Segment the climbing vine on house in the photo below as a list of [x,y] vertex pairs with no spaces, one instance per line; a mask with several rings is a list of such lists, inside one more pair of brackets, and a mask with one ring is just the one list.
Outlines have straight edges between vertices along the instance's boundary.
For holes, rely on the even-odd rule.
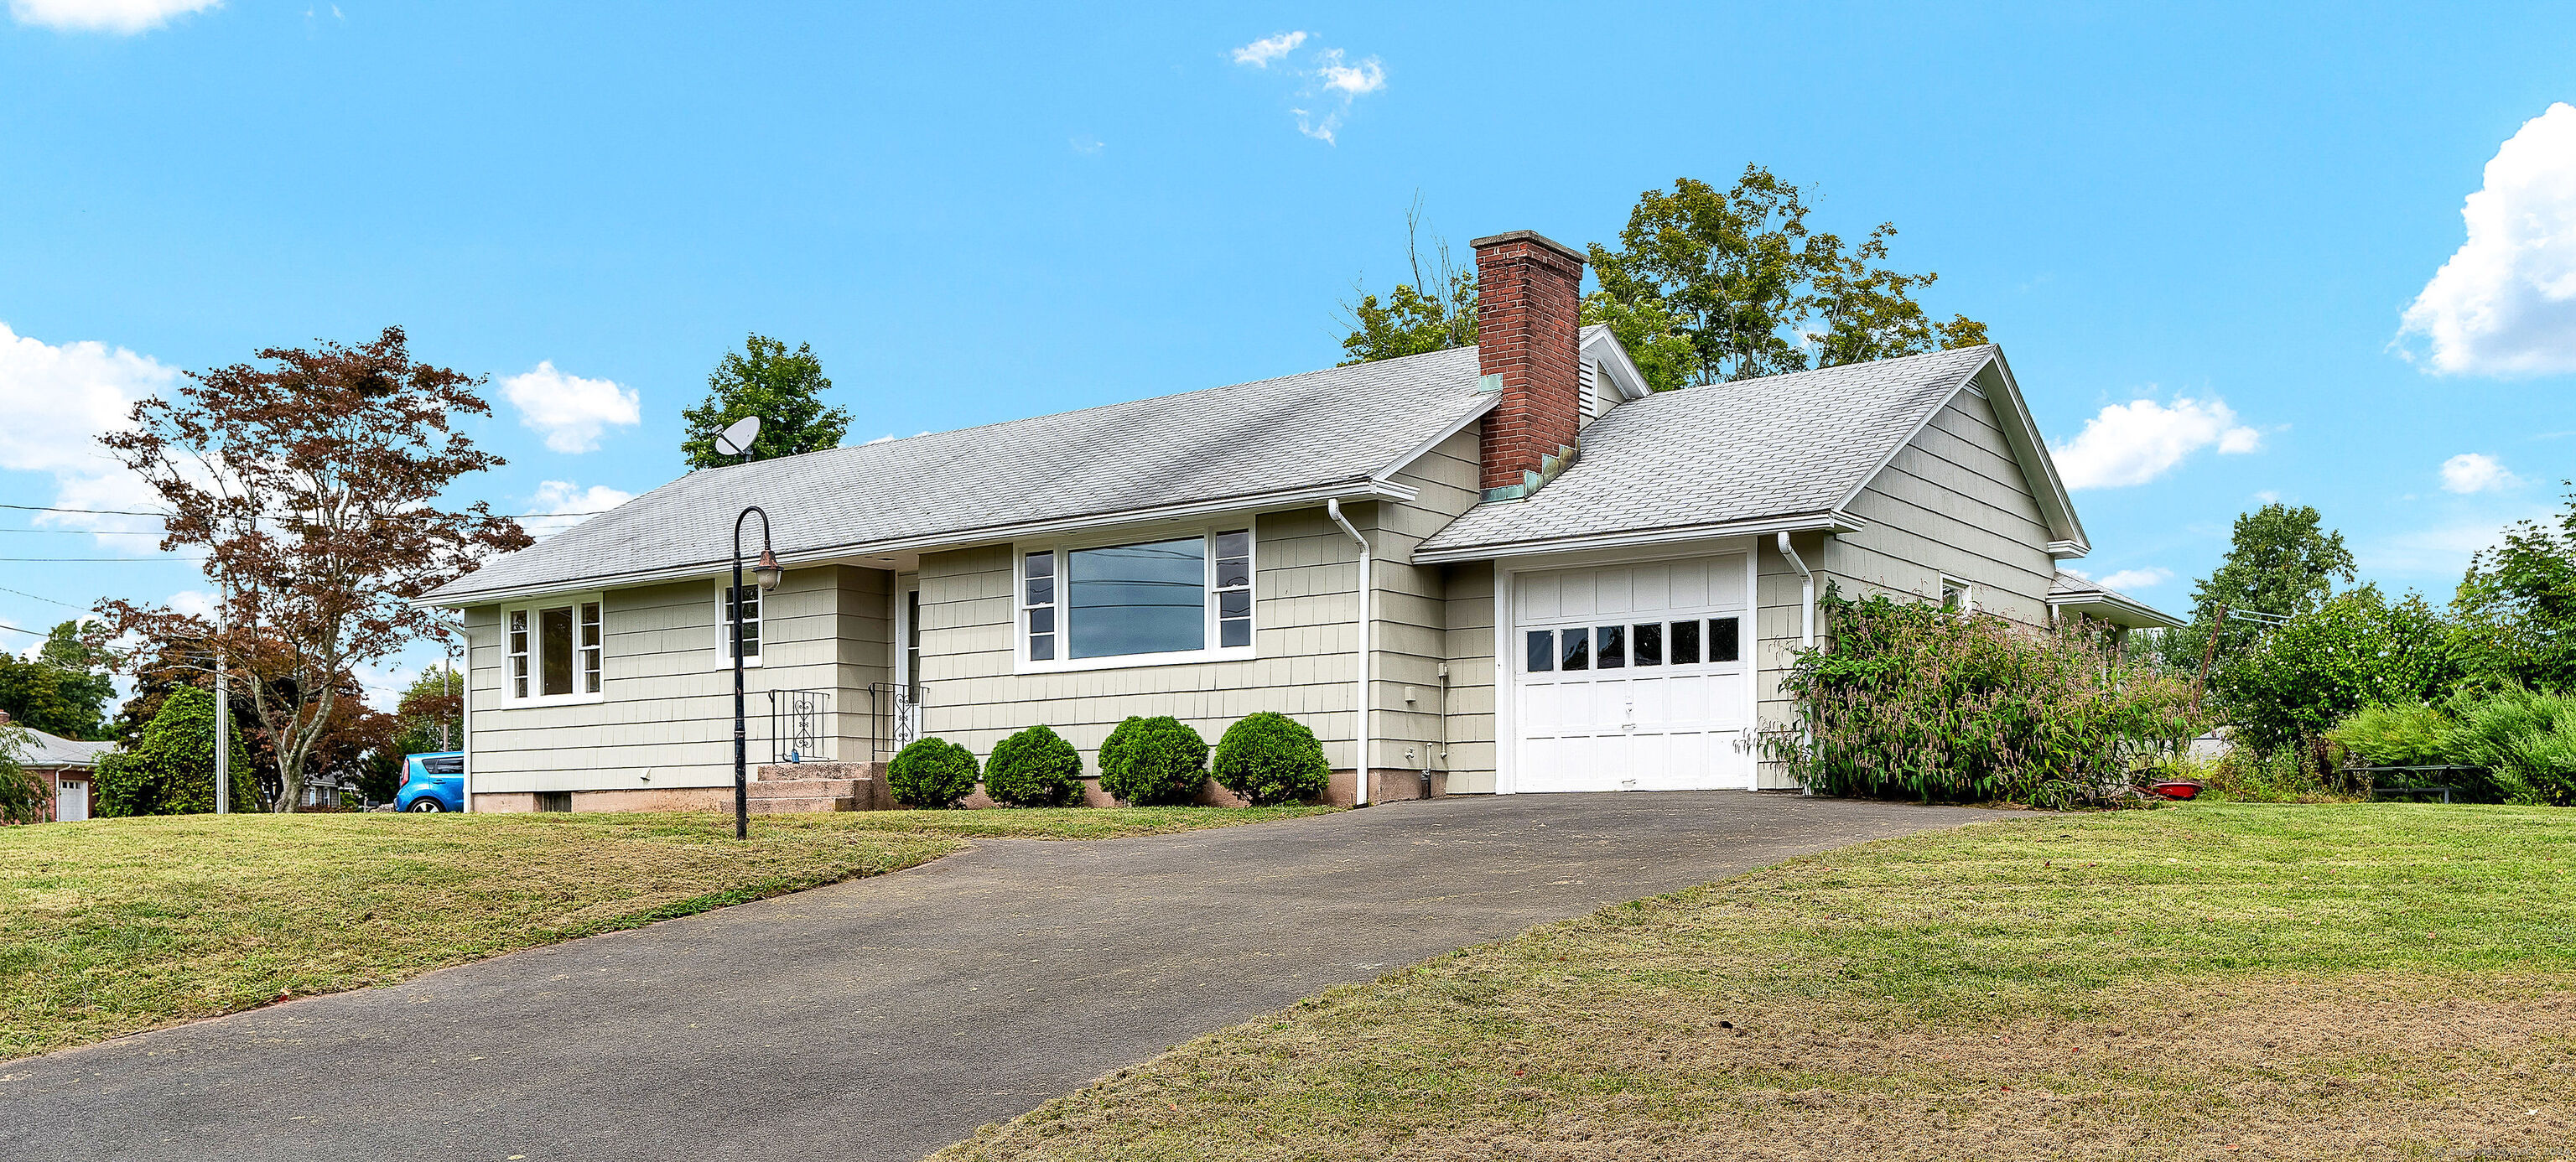
[[2188,684],[2175,676],[2121,661],[2099,636],[2080,630],[2049,632],[2017,627],[1989,615],[1963,617],[1928,604],[1898,602],[1882,596],[1854,602],[1829,589],[1819,600],[1818,616],[1831,644],[1799,654],[1783,683],[1799,714],[1799,728],[1766,735],[1764,753],[1817,793],[1931,801],[2020,801],[2060,807],[2086,801],[2125,783],[2135,759],[2179,745],[2199,731]]

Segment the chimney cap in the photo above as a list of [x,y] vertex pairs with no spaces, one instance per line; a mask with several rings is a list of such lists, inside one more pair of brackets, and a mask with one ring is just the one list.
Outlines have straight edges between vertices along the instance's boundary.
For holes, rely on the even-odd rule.
[[1553,250],[1579,263],[1587,259],[1587,254],[1531,230],[1516,230],[1495,235],[1473,239],[1470,244],[1473,250],[1482,251],[1490,247],[1516,242],[1528,241]]

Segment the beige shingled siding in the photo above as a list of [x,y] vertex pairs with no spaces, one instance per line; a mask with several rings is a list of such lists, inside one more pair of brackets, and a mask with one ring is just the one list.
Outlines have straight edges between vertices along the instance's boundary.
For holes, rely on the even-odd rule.
[[2029,625],[2046,625],[2046,597],[2056,566],[2046,547],[2052,538],[2033,492],[1999,427],[1988,399],[1962,391],[1864,488],[1848,509],[1870,527],[1836,538],[1821,567],[1839,582],[1843,596],[1859,598],[1882,592],[1937,601],[1941,574],[1972,583],[1978,609]]
[[1255,523],[1255,659],[1098,669],[1042,674],[1014,674],[1013,547],[994,546],[922,555],[923,731],[970,748],[981,758],[1009,734],[1032,725],[1047,724],[1083,752],[1087,771],[1096,772],[1096,750],[1112,728],[1129,715],[1177,717],[1214,743],[1225,728],[1249,713],[1267,709],[1289,714],[1315,730],[1337,769],[1351,765],[1353,740],[1356,546],[1317,509],[1261,515]]
[[[466,609],[474,793],[697,787],[730,783],[732,775],[731,667],[720,649],[715,580],[699,579],[608,591],[602,595],[602,697],[599,702],[517,707],[502,699],[507,654],[501,618],[503,605]],[[866,684],[884,680],[890,628],[885,618],[886,575],[878,570],[830,567],[792,570],[764,606],[762,665],[745,671],[751,761],[765,762],[770,752],[765,690],[820,689],[834,692],[833,743],[845,755],[864,749]],[[530,600],[526,606],[559,605],[565,598]]]
[[[1781,679],[1803,645],[1802,578],[1777,548],[1777,536],[1756,539],[1755,654],[1756,733],[1795,725],[1792,705],[1782,691]],[[1821,595],[1826,579],[1820,564],[1827,550],[1823,533],[1792,534],[1792,545],[1808,568],[1816,572],[1816,591]],[[1757,787],[1786,788],[1795,785],[1776,764],[1757,759]]]
[[1376,556],[1373,581],[1378,597],[1374,702],[1377,708],[1373,767],[1392,770],[1454,770],[1454,759],[1443,761],[1444,744],[1457,741],[1456,723],[1444,720],[1442,665],[1450,657],[1450,595],[1442,566],[1413,564],[1412,554],[1421,542],[1478,502],[1479,433],[1473,425],[1451,436],[1392,478],[1419,492],[1414,502],[1377,504],[1362,528],[1369,533]]
[[1446,640],[1450,670],[1448,693],[1448,790],[1452,793],[1491,793],[1497,790],[1498,765],[1496,740],[1494,630],[1494,566],[1488,561],[1447,566]]

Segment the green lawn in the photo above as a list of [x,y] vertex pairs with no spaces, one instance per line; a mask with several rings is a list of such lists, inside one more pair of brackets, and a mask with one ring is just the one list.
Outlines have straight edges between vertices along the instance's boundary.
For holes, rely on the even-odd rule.
[[1206,1037],[943,1152],[938,1159],[1339,1158],[1467,1159],[1854,1158],[2566,1158],[2576,1147],[2576,812],[2543,808],[2204,804],[2112,814],[2024,817],[1832,852],[1467,949]]
[[733,841],[731,817],[706,814],[335,815],[158,817],[0,828],[0,1061],[80,1044],[171,1022],[254,1007],[280,998],[388,983],[476,958],[916,865],[959,849],[972,837],[1111,838],[1278,819],[1324,808],[1172,808],[870,812],[756,817],[748,843]]

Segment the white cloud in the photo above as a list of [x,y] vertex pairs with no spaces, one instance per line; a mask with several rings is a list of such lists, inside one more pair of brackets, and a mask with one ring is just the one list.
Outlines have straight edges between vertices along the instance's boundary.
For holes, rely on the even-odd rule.
[[1319,51],[1314,75],[1327,91],[1339,93],[1347,99],[1383,90],[1385,83],[1385,74],[1381,61],[1375,57],[1366,58],[1355,64],[1345,63],[1345,52],[1339,48]]
[[2448,458],[2440,467],[2443,488],[2451,493],[2468,494],[2512,488],[2520,483],[2518,478],[2493,457],[2478,453],[2464,453]]
[[1308,38],[1309,34],[1303,31],[1293,31],[1254,41],[1231,52],[1232,60],[1237,64],[1266,69],[1270,64],[1292,52]]
[[[1312,55],[1309,67],[1282,71],[1301,80],[1301,86],[1294,95],[1301,102],[1289,109],[1301,134],[1335,145],[1338,135],[1356,98],[1385,90],[1388,75],[1381,60],[1373,55],[1353,62],[1343,48],[1319,48]],[[1273,62],[1283,60],[1309,38],[1302,30],[1256,41],[1231,52],[1235,62],[1267,71]]]
[[2261,435],[2255,429],[2238,424],[2236,414],[2220,399],[2199,400],[2183,397],[2168,406],[2147,398],[2104,407],[2073,440],[2053,447],[2052,454],[2068,489],[2132,486],[2147,483],[2165,474],[2195,452],[2213,446],[2222,454],[2245,454],[2261,449]]
[[1105,143],[1094,136],[1086,134],[1073,136],[1068,142],[1075,152],[1086,155],[1097,155],[1105,149]]
[[590,379],[565,374],[543,360],[532,371],[506,378],[502,384],[504,396],[520,411],[522,425],[543,435],[546,447],[561,453],[581,453],[596,450],[606,427],[631,426],[640,423],[640,400],[637,391],[604,379]]
[[2431,368],[2442,374],[2528,375],[2576,371],[2576,107],[2556,102],[2540,116],[2525,123],[2485,167],[2483,188],[2467,196],[2463,209],[2467,240],[2434,276],[2404,314],[2401,334],[2429,337]]
[[[48,473],[55,481],[54,507],[155,512],[165,508],[158,495],[96,442],[99,435],[128,427],[133,401],[164,392],[176,382],[180,372],[129,350],[84,340],[55,345],[14,333],[5,323],[0,325],[0,445],[0,470]],[[101,547],[140,554],[156,550],[162,527],[158,517],[71,513],[32,513],[36,525],[97,531]]]
[[219,6],[222,0],[10,0],[10,14],[20,23],[70,31],[100,31],[131,35],[161,26],[174,17]]
[[541,539],[579,523],[589,514],[604,512],[632,499],[634,494],[603,485],[592,485],[585,489],[572,482],[550,480],[542,482],[529,501],[527,512],[541,514],[565,514],[523,517],[519,523],[533,536]]
[[2098,582],[2106,588],[2121,591],[2151,588],[2162,584],[2172,579],[2174,575],[2170,570],[2160,567],[2118,570],[2103,577]]

